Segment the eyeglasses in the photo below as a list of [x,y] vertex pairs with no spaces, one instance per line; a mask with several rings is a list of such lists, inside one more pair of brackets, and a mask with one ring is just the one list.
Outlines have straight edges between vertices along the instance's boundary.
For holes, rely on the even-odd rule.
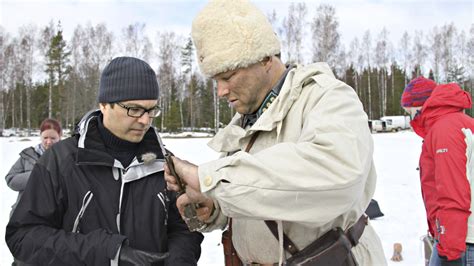
[[142,107],[134,106],[128,106],[123,104],[119,102],[116,102],[116,104],[123,108],[127,110],[127,115],[131,117],[138,118],[142,117],[145,112],[147,112],[149,116],[149,117],[154,118],[158,117],[161,113],[161,109],[157,106],[151,107],[153,108],[146,109]]

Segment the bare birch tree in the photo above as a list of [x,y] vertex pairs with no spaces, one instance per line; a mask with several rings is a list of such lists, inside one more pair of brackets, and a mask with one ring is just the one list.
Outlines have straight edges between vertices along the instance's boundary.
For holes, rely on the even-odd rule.
[[165,121],[174,119],[169,115],[172,114],[173,101],[177,103],[180,91],[178,91],[175,80],[177,76],[176,64],[180,56],[176,54],[180,51],[176,41],[176,36],[174,32],[162,32],[164,33],[157,32],[158,62],[158,67],[157,74],[160,87],[160,103],[162,111],[160,130],[163,130],[168,122],[174,122],[172,121]]
[[[405,73],[409,73],[408,72],[412,65],[412,53],[411,48],[412,50],[411,43],[411,39],[407,31],[405,31],[401,38],[399,42],[399,46],[400,62],[403,69]],[[405,85],[407,85],[409,81],[407,75],[405,74]]]
[[16,48],[18,45],[17,39],[14,39],[6,45],[4,53],[4,65],[5,69],[4,73],[6,78],[5,87],[7,92],[9,92],[9,96],[7,100],[7,105],[5,109],[7,110],[9,109],[11,113],[11,126],[16,128],[17,124],[16,117],[17,115],[15,105],[16,105],[15,96],[15,91],[17,76],[17,65],[18,65],[17,61]]
[[305,3],[290,3],[288,10],[288,15],[283,20],[282,32],[283,38],[282,45],[283,43],[283,50],[286,51],[286,62],[291,64],[298,63],[304,63],[302,55],[303,45],[304,31],[306,23],[307,8]]
[[279,24],[278,16],[274,8],[271,13],[267,14],[267,17],[274,30],[275,30],[278,35],[281,35],[281,27],[280,29],[278,22]]
[[82,111],[84,112],[92,108],[97,108],[96,105],[99,85],[100,73],[101,71],[112,58],[114,53],[114,45],[113,47],[114,36],[112,32],[108,30],[105,24],[101,23],[94,26],[89,23],[85,26],[81,44],[82,58],[81,70],[83,81],[85,84],[83,93],[83,97],[87,97],[88,100]]
[[[471,24],[471,26],[469,30],[469,35],[467,43],[467,70],[469,74],[469,90],[472,96],[473,89],[474,77],[474,24]],[[472,115],[473,108],[471,105],[471,113]]]
[[71,99],[72,104],[71,109],[71,124],[76,125],[75,120],[78,113],[82,111],[77,100],[80,99],[80,88],[84,86],[80,86],[81,72],[81,65],[83,61],[82,50],[82,44],[84,41],[84,30],[81,25],[77,25],[75,29],[72,37],[70,42],[71,46],[71,71],[70,75],[71,91]]
[[5,127],[5,116],[4,95],[7,89],[6,87],[7,79],[6,71],[5,56],[5,52],[7,44],[8,39],[9,37],[2,26],[0,26],[0,129],[2,132]]
[[455,40],[457,36],[457,31],[453,23],[445,25],[441,27],[441,37],[442,51],[441,55],[442,69],[444,76],[444,81],[447,82],[447,74],[452,68],[456,67],[457,62],[455,60],[454,53],[454,49],[456,49],[456,45]]
[[146,23],[138,23],[131,24],[126,27],[122,29],[122,35],[123,43],[121,52],[125,55],[135,57],[142,59],[147,62],[151,59],[153,50],[152,44],[145,32]]
[[[37,65],[36,55],[37,49],[35,44],[37,40],[37,29],[35,25],[31,24],[30,25],[21,27],[19,30],[20,46],[19,56],[20,58],[20,66],[23,78],[22,83],[24,84],[26,97],[26,126],[28,129],[28,135],[30,134],[31,124],[31,95],[33,88],[33,76],[35,69]],[[21,112],[20,114],[21,118],[23,116]]]
[[312,58],[313,62],[327,62],[331,68],[335,69],[338,62],[337,62],[340,44],[340,36],[338,29],[339,24],[335,13],[335,9],[332,5],[322,4],[318,6],[316,14],[311,24],[312,36]]
[[381,115],[385,116],[386,112],[387,102],[387,87],[388,71],[390,64],[391,45],[388,38],[389,33],[384,26],[378,37],[376,44],[375,53],[375,63],[379,71],[379,75],[377,77],[378,83],[378,89],[380,93],[380,103]]
[[[414,78],[417,76],[421,75],[421,68],[424,64],[428,53],[427,54],[427,49],[428,49],[424,42],[424,35],[422,31],[415,31],[414,35],[412,52],[413,50],[413,65],[412,65],[415,71],[415,75],[410,78]],[[436,71],[435,74],[436,76]]]
[[26,81],[25,83],[26,75],[26,70],[24,66],[26,58],[25,51],[28,45],[21,35],[14,39],[15,43],[16,41],[15,54],[16,59],[15,61],[16,65],[15,66],[16,78],[15,83],[15,87],[14,89],[17,94],[17,98],[13,100],[19,99],[18,100],[17,110],[15,114],[18,115],[18,124],[20,128],[24,128],[24,123],[23,119],[24,113],[23,114],[24,106],[24,99],[25,89]]
[[360,78],[362,71],[363,73],[364,61],[364,55],[362,51],[361,45],[358,38],[356,36],[351,42],[349,48],[348,56],[351,63],[355,70],[356,74],[354,77],[354,80],[355,88],[354,88],[361,98],[363,98],[362,97],[360,89]]
[[[431,64],[433,71],[435,81],[440,82],[442,81],[441,73],[442,65],[441,67],[442,55],[443,51],[442,50],[442,34],[439,28],[438,27],[434,27],[427,37]],[[422,65],[421,63],[417,65]],[[418,72],[417,75],[419,75]]]
[[[40,49],[44,58],[45,65],[48,65],[49,61],[48,58],[49,58],[48,54],[50,50],[50,45],[55,33],[56,29],[52,21],[50,21],[49,25],[43,28],[41,35]],[[47,74],[49,79],[48,101],[48,117],[52,117],[52,100],[53,88],[55,81],[54,71],[46,67],[45,66],[44,70]]]
[[[461,31],[457,36],[455,39],[454,56],[453,55],[454,59],[455,65],[458,65],[461,70],[462,68],[463,74],[462,72],[463,78],[462,76],[463,81],[469,80],[468,79],[468,72],[469,74],[468,65],[469,56],[468,51],[468,43],[466,35],[464,31]],[[461,84],[462,87],[465,84]]]
[[368,30],[364,33],[362,41],[362,48],[364,52],[364,61],[365,67],[367,70],[367,86],[368,108],[368,113],[369,119],[372,119],[372,102],[371,81],[371,61],[372,53],[371,55],[372,48],[372,44],[371,35],[369,30]]
[[472,24],[469,31],[469,35],[467,43],[467,56],[468,60],[467,65],[467,69],[468,69],[470,74],[471,80],[474,79],[474,24]]

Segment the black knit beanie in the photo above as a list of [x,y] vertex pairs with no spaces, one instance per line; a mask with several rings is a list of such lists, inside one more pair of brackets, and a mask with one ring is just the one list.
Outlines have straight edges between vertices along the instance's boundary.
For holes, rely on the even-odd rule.
[[98,97],[98,103],[111,103],[132,100],[141,100],[158,99],[159,93],[159,88],[156,75],[152,68],[145,62],[139,59],[131,57],[117,57],[112,60],[104,69],[101,75]]

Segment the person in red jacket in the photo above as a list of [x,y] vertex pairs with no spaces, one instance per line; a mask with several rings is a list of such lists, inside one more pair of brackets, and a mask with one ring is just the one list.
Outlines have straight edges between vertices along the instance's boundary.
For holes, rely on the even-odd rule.
[[[468,230],[469,218],[471,214],[471,195],[470,174],[468,170],[471,145],[465,132],[474,132],[474,119],[464,113],[464,109],[471,108],[472,103],[470,94],[463,90],[456,83],[437,85],[432,81],[422,77],[418,77],[410,82],[404,90],[401,101],[402,106],[412,117],[411,125],[414,131],[424,140],[420,157],[420,174],[422,193],[427,216],[429,231],[436,241],[430,261],[430,265],[473,265],[474,253],[474,230]],[[474,217],[472,223],[474,229]]]

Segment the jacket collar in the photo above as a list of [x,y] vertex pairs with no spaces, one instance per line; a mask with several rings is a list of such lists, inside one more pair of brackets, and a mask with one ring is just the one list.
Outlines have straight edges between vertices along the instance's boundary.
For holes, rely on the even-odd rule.
[[20,156],[32,162],[33,163],[35,163],[37,159],[42,155],[40,154],[36,151],[36,147],[42,144],[38,144],[38,145],[33,147],[29,147],[25,149],[20,152]]
[[257,131],[272,131],[286,116],[294,103],[299,97],[304,87],[309,84],[316,82],[317,76],[324,74],[334,78],[333,74],[329,67],[326,63],[315,63],[305,66],[297,66],[291,69],[284,80],[281,90],[279,94],[268,108],[249,129],[243,129],[241,126],[241,115],[237,114],[233,117],[229,125],[219,131],[215,136],[208,144],[213,150],[220,152],[231,152],[237,150],[241,147],[241,143],[247,141],[245,139]]

